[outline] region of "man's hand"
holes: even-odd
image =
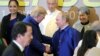
[[[45,45],[45,52],[47,53],[51,53],[50,49],[50,45],[46,44],[43,44]]]

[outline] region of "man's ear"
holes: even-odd
[[[22,36],[23,35],[19,34],[18,33],[17,38],[22,38]]]
[[[20,37],[20,34],[18,34],[17,37]]]

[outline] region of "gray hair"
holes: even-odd
[[[90,14],[90,12],[89,7],[85,6],[84,7],[80,7],[79,10],[79,11],[88,15]]]

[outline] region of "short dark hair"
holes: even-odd
[[[18,34],[24,35],[27,30],[27,26],[31,26],[32,28],[32,25],[28,23],[22,22],[16,22],[12,30],[11,36],[12,34],[12,39],[16,40],[14,39],[16,39]]]
[[[8,4],[8,7],[12,1],[14,1],[18,7],[19,5],[19,4],[17,0],[16,0],[10,0]]]

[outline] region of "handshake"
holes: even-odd
[[[50,54],[51,52],[50,45],[48,44],[44,44],[45,48],[45,53]]]

